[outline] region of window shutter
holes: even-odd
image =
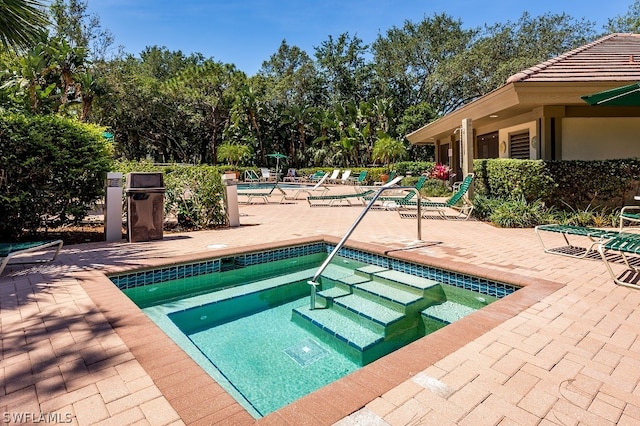
[[[530,154],[529,131],[522,133],[510,135],[510,157],[516,159],[530,159]]]

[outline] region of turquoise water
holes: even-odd
[[[310,303],[307,297],[188,335],[190,340],[225,377],[252,407],[261,415],[265,415],[295,400],[360,368],[360,366],[291,322],[291,312],[293,308]],[[211,307],[202,307],[201,312],[205,314]]]
[[[358,282],[361,288],[373,287],[379,306],[373,310],[386,324],[366,324],[360,314],[369,317],[372,301],[357,299],[358,303],[342,307],[344,317],[328,317],[330,300],[322,297],[327,309],[309,310],[309,286],[307,282],[328,254],[322,252],[245,266],[234,265],[237,259],[223,259],[221,272],[135,286],[122,290],[164,331],[253,416],[259,418],[356,370],[368,362],[466,315],[493,301],[496,297],[405,274],[405,279],[426,283],[429,304],[412,307],[411,330],[400,336],[399,329],[404,320],[394,320],[401,315],[388,305],[389,292],[397,298],[399,289],[381,289],[379,285],[355,274],[355,270],[373,270],[365,262],[337,256],[324,273],[319,294],[341,294],[340,282]],[[384,342],[365,353],[356,351],[358,339],[380,332],[378,328],[386,328]],[[339,327],[329,334],[314,324],[314,318],[327,319],[326,325]],[[373,268],[387,271],[380,274],[403,274],[378,267]],[[405,294],[408,305],[416,295]]]

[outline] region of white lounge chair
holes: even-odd
[[[334,179],[329,182],[330,183],[342,184],[346,184],[349,180],[350,175],[352,170],[348,169],[342,172],[341,178],[337,179]]]
[[[284,199],[289,200],[297,200],[300,195],[305,193],[309,196],[313,195],[319,192],[318,196],[319,195],[323,195],[327,192],[329,188],[322,184],[328,179],[329,173],[325,173],[322,178],[318,181],[316,185],[311,188],[301,188],[296,191],[293,196],[287,196],[285,195]]]
[[[54,240],[50,241],[23,242],[19,243],[0,243],[0,274],[1,274],[11,259],[15,257],[34,252],[38,252],[51,247],[57,246],[56,250],[51,258],[39,259],[34,259],[21,260],[11,263],[14,264],[24,264],[48,262],[56,259],[63,244],[63,240]]]
[[[335,182],[337,179],[340,172],[340,170],[338,169],[334,169],[331,175],[327,180],[327,183],[335,183]]]
[[[268,168],[260,168],[261,173],[261,177],[260,180],[264,182],[270,182],[275,181],[275,176],[273,176]]]

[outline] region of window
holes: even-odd
[[[498,132],[493,132],[486,134],[477,136],[476,140],[477,150],[477,154],[476,158],[482,159],[495,158],[499,158],[498,147]]]
[[[526,132],[515,134],[510,135],[509,139],[510,143],[510,157],[516,159],[530,159],[530,152],[529,133],[527,130]]]

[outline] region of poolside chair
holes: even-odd
[[[284,200],[295,200],[299,199],[299,195],[307,193],[307,196],[311,196],[311,192],[320,192],[319,196],[320,195],[324,195],[330,189],[322,184],[328,179],[329,173],[325,173],[321,179],[316,183],[316,185],[311,188],[301,188],[296,191],[293,196],[289,196],[285,195]]]
[[[275,181],[275,176],[271,174],[271,171],[267,168],[260,168],[261,174],[261,176],[260,181],[267,182],[271,182]]]
[[[368,173],[368,171],[366,170],[362,170],[357,177],[350,176],[347,182],[348,184],[363,185],[365,180]]]
[[[244,182],[256,182],[260,181],[260,178],[254,170],[249,169],[244,172]]]
[[[547,253],[560,255],[577,258],[584,258],[592,254],[596,255],[597,245],[603,242],[619,235],[619,232],[601,229],[587,227],[557,224],[537,225],[534,229],[539,239],[544,251]],[[545,243],[542,237],[546,233],[553,233],[560,234],[563,238],[565,244],[553,247],[548,247]],[[578,237],[572,240],[586,240],[587,246],[583,248],[582,244],[577,244],[570,240],[569,236]]]
[[[330,179],[329,183],[339,184],[343,184],[347,183],[348,180],[352,170],[348,169],[344,171],[343,172],[340,178],[331,180]]]
[[[327,180],[328,183],[335,183],[340,172],[340,169],[334,169],[331,175]]]
[[[449,198],[442,202],[433,201],[428,199],[421,200],[422,218],[434,217],[428,213],[435,211],[440,218],[450,220],[465,220],[469,219],[473,210],[473,205],[467,200],[466,195],[473,181],[475,175],[472,173],[468,173],[457,191]],[[401,218],[417,218],[417,211],[398,210],[399,214]],[[406,206],[417,206],[417,202],[411,200],[404,205]],[[451,216],[450,212],[456,213]],[[461,202],[461,205],[457,205]]]
[[[396,195],[381,195],[375,202],[381,202],[383,205],[387,203],[394,203],[398,206],[408,205],[412,199],[416,196],[417,192],[421,190],[429,176],[422,175],[416,183],[413,189],[405,189],[401,191],[406,193],[404,196]],[[363,197],[365,200],[370,201],[373,197],[373,195],[370,195]]]
[[[627,221],[630,225],[635,224],[640,224],[640,206],[626,206],[621,209],[620,216],[620,223],[619,228],[622,233],[623,230]]]
[[[14,264],[21,264],[40,263],[52,261],[56,259],[63,244],[63,240],[52,240],[48,241],[25,242],[17,243],[0,243],[0,276],[7,265],[12,258],[30,253],[38,252],[51,247],[57,247],[52,257],[43,259],[35,259],[21,260],[11,263]]]
[[[606,267],[611,277],[616,284],[636,289],[640,289],[640,259],[634,258],[633,260],[629,259],[628,254],[640,255],[640,235],[635,233],[620,233],[612,238],[599,243],[597,248]],[[622,274],[616,275],[611,266],[611,262],[607,255],[607,251],[616,251],[622,258],[627,268]]]
[[[388,179],[387,177],[386,181],[378,181],[374,182],[374,186],[377,186],[384,185],[396,178],[396,171],[392,171],[388,174]]]
[[[333,206],[337,203],[343,204],[343,202],[350,206],[352,205],[352,201],[359,201],[360,204],[364,205],[365,203],[363,197],[374,193],[375,192],[372,188],[368,190],[363,192],[350,193],[346,194],[341,194],[314,196],[308,196],[307,200],[310,206],[314,207],[321,206]]]
[[[298,182],[299,178],[299,176],[297,176],[297,172],[295,168],[289,168],[286,175],[283,179],[284,182]]]
[[[321,179],[322,179],[325,174],[325,172],[321,170],[317,171],[315,173],[309,177],[309,181],[313,182],[317,182]]]
[[[284,197],[287,194],[279,187],[277,183],[275,183],[272,185],[267,187],[263,186],[258,186],[250,187],[248,191],[238,191],[237,196],[247,196],[246,204],[252,204],[254,198],[261,198],[265,204],[269,204],[269,197],[275,193],[273,192],[277,189],[283,196],[280,202],[284,201]]]

